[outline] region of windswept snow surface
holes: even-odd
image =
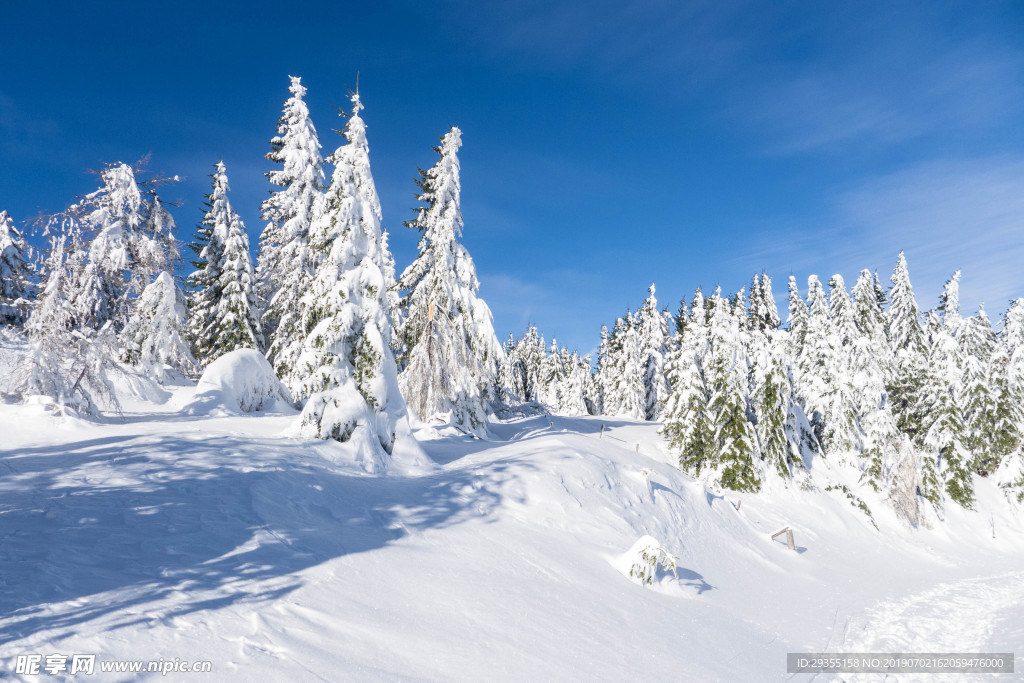
[[[210,660],[217,681],[418,680],[786,680],[786,653],[854,650],[995,651],[1024,653],[1024,538],[1021,519],[982,481],[977,513],[952,512],[933,530],[909,531],[883,510],[875,510],[876,528],[840,494],[782,489],[759,496],[716,496],[672,466],[654,424],[605,419],[537,416],[492,425],[493,441],[423,429],[417,434],[436,468],[393,468],[384,476],[367,475],[347,445],[284,437],[295,414],[189,415],[179,410],[195,390],[181,386],[165,405],[136,404],[104,423],[89,423],[0,403],[0,668],[11,676],[17,654],[98,654],[98,660]],[[620,572],[622,557],[647,535],[676,559],[676,572],[661,571],[651,586],[641,586]],[[796,553],[768,535],[788,524],[795,531]]]

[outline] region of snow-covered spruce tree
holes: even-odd
[[[571,352],[565,347],[559,348],[553,340],[551,352],[545,360],[544,383],[542,387],[542,403],[554,413],[569,416],[588,415],[594,410],[593,381],[589,357],[581,358],[577,352]]]
[[[992,363],[996,345],[996,335],[982,306],[977,315],[961,320],[955,332],[958,346],[961,375],[961,394],[958,400],[964,411],[964,425],[967,433],[965,443],[972,456],[970,469],[982,476],[987,476],[997,469],[1002,456],[997,445],[998,436],[996,429],[998,406],[998,383],[994,376]]]
[[[530,325],[522,338],[511,344],[511,349],[503,363],[506,367],[504,374],[508,379],[506,386],[511,397],[518,401],[527,402],[539,401],[543,363],[545,356],[545,340],[534,325]]]
[[[406,225],[421,232],[418,256],[399,278],[398,289],[406,294],[399,300],[400,320],[398,330],[399,363],[402,367],[402,387],[413,408],[422,419],[451,411],[456,414],[473,415],[486,414],[497,397],[496,383],[503,350],[494,333],[491,313],[485,302],[478,297],[479,284],[472,258],[459,240],[462,234],[463,222],[460,206],[460,166],[457,153],[461,145],[461,131],[454,127],[441,138],[441,145],[435,149],[441,158],[430,170],[422,171],[417,183],[421,191],[417,198],[425,204]],[[426,343],[425,333],[431,313],[447,319],[449,332],[456,336],[448,343],[466,345],[466,358],[472,358],[474,362],[460,366],[429,367],[429,375],[448,374],[457,386],[464,387],[460,394],[448,396],[433,395],[429,401],[412,398],[428,380],[423,367],[411,374],[407,368],[418,344]],[[484,425],[464,422],[463,427],[476,430]],[[464,408],[457,406],[461,401],[476,404]]]
[[[923,335],[919,317],[919,310],[913,291],[904,254],[900,252],[896,267],[891,277],[890,305],[887,313],[888,323],[887,331],[892,357],[891,371],[887,379],[887,389],[894,416],[901,431],[909,436],[920,446],[924,436],[924,406],[920,400],[928,372]]]
[[[886,334],[886,317],[883,309],[884,299],[880,301],[875,290],[877,277],[865,268],[860,274],[853,290],[853,318],[856,329],[857,344],[865,348],[867,353],[874,357],[882,372],[883,381],[890,373],[887,369],[891,364],[889,344]]]
[[[606,324],[602,325],[598,350],[597,371],[595,377],[598,390],[599,404],[599,414],[608,414],[605,409],[606,397],[611,393],[612,363],[611,355],[611,335]]]
[[[955,337],[962,319],[959,308],[959,283],[962,271],[957,270],[945,283],[937,310],[941,317],[943,326]]]
[[[708,343],[708,329],[703,317],[704,301],[698,290],[678,348],[670,354],[667,366],[667,376],[672,390],[665,405],[661,431],[678,457],[679,468],[693,476],[699,476],[709,467],[713,467],[716,460],[717,450],[714,441],[714,426],[709,410],[710,391],[706,382],[704,365]],[[700,318],[693,313],[700,311]]]
[[[907,437],[901,434],[890,409],[885,383],[885,365],[888,361],[889,351],[884,329],[884,313],[876,295],[872,274],[866,269],[861,271],[853,290],[853,306],[852,317],[856,329],[849,350],[849,370],[855,413],[858,417],[862,441],[861,461],[862,479],[879,492],[889,491],[891,495],[904,496],[901,500],[893,502],[897,509],[913,524],[917,523],[917,459]],[[899,485],[892,485],[896,477],[902,477]]]
[[[261,205],[262,218],[267,221],[260,238],[258,263],[256,271],[257,292],[263,327],[267,342],[267,356],[280,378],[294,391],[301,380],[296,373],[296,365],[307,330],[302,329],[300,300],[310,285],[318,265],[316,259],[319,252],[310,246],[310,227],[325,185],[320,142],[303,98],[306,92],[300,78],[292,76],[289,90],[292,96],[285,102],[277,128],[277,135],[270,140],[271,150],[265,158],[281,166],[264,174],[277,189]]]
[[[936,314],[930,314],[926,379],[921,393],[920,412],[924,415],[922,447],[925,451],[923,464],[930,466],[933,458],[947,496],[965,508],[973,507],[974,498],[973,483],[970,470],[971,456],[967,446],[968,432],[963,418],[964,412],[962,404],[963,362],[960,347],[950,330],[956,328],[939,321]],[[946,305],[945,315],[959,315]]]
[[[519,378],[523,375],[514,355],[516,341],[514,336],[511,332],[503,347],[504,356],[499,368],[499,387],[504,401],[508,403],[521,401],[522,382]]]
[[[744,322],[738,308],[729,306],[725,299],[716,293],[715,305],[710,327],[710,345],[706,367],[706,380],[710,393],[708,409],[714,431],[716,473],[713,478],[715,483],[730,490],[754,492],[760,489],[763,481],[763,474],[753,426],[749,420],[748,374],[749,370],[741,332]]]
[[[1003,322],[992,358],[991,367],[992,387],[996,403],[993,430],[992,450],[1001,463],[997,468],[998,473],[1003,474],[1021,469],[1020,485],[1024,485],[1024,454],[1021,449],[1024,444],[1024,299],[1019,298],[1012,301],[1010,307],[1004,315]],[[999,479],[999,485],[1011,485],[1014,477],[1005,480]]]
[[[748,322],[752,329],[764,330],[769,329],[776,329],[782,324],[772,290],[772,281],[766,273],[754,274],[751,286],[750,301],[750,314]]]
[[[690,312],[687,306],[685,296],[680,299],[680,303],[674,321],[673,349],[677,347],[679,342],[684,334],[689,320]]]
[[[751,372],[751,405],[756,418],[755,431],[758,449],[766,469],[787,481],[804,470],[804,460],[816,452],[816,442],[796,400],[790,372],[785,360],[786,346],[783,333],[766,326],[757,330],[750,340]]]
[[[28,318],[31,301],[34,297],[34,287],[28,247],[21,233],[15,226],[7,211],[3,209],[0,213],[0,325],[22,326]]]
[[[392,452],[399,421],[407,419],[406,404],[399,389],[397,370],[391,348],[393,330],[389,307],[380,221],[380,206],[370,172],[365,128],[359,94],[351,95],[352,111],[344,132],[347,141],[328,160],[335,168],[320,211],[311,228],[312,245],[319,252],[317,273],[301,300],[303,328],[308,330],[298,362],[303,379],[298,394],[308,397],[300,418],[301,434],[314,438],[356,442],[361,453],[379,463],[383,454]]]
[[[810,315],[807,310],[807,306],[800,294],[800,290],[797,286],[797,277],[791,274],[788,283],[788,291],[790,291],[790,307],[788,307],[788,316],[786,320],[786,338],[790,344],[790,356],[796,362],[804,348],[804,341],[807,336],[808,319]]]
[[[120,336],[124,360],[141,368],[150,376],[162,383],[168,379],[167,366],[187,376],[196,375],[197,365],[186,338],[187,316],[184,297],[169,273],[164,271],[141,293],[133,314]]]
[[[643,383],[645,395],[644,416],[647,420],[659,419],[670,390],[665,374],[666,357],[669,352],[671,321],[667,314],[659,310],[655,293],[655,284],[649,287],[649,295],[638,313],[639,340],[643,367]]]
[[[560,412],[561,397],[560,393],[567,374],[568,368],[564,362],[557,344],[557,340],[553,338],[550,348],[542,361],[539,391],[539,401],[553,412]]]
[[[487,420],[487,409],[474,380],[483,372],[478,366],[478,359],[469,353],[469,348],[447,318],[428,315],[427,324],[422,333],[421,342],[414,346],[405,370],[399,377],[399,385],[410,406],[416,413],[431,416],[439,413],[436,407],[447,407],[445,419],[467,430],[482,434]],[[452,368],[460,370],[454,373],[446,370]],[[407,385],[405,380],[410,380],[413,384]]]
[[[88,312],[90,319],[81,321],[94,329],[101,329],[106,322],[111,322],[115,332],[120,331],[129,319],[135,298],[161,271],[172,269],[177,255],[173,233],[174,221],[160,203],[154,191],[149,202],[144,198],[131,167],[121,162],[107,166],[100,174],[103,186],[71,206],[67,212],[79,226],[82,241],[88,244],[88,263],[74,275],[78,279],[74,286],[76,305],[80,312]]]
[[[75,216],[65,213],[52,219],[60,225],[48,227],[48,232],[60,232],[51,238],[49,254],[43,265],[43,286],[36,306],[25,327],[29,343],[28,351],[18,370],[15,384],[21,397],[46,396],[62,409],[69,408],[82,413],[96,414],[102,402],[117,407],[116,398],[110,389],[109,378],[114,353],[111,322],[97,330],[90,326],[93,321],[92,311],[79,309],[72,295],[87,268],[88,252],[82,236],[82,227]]]
[[[1011,306],[1005,314],[996,353],[993,359],[993,369],[998,397],[997,408],[995,449],[1001,456],[1001,462],[994,477],[998,486],[1002,488],[1007,498],[1019,504],[1024,503],[1024,425],[1024,352],[1024,299],[1018,298],[1011,302]]]
[[[191,294],[188,301],[189,317],[188,330],[196,360],[204,366],[226,353],[243,348],[262,350],[264,341],[256,304],[255,281],[245,226],[228,199],[228,180],[223,162],[218,162],[212,175],[212,190],[206,197],[204,217],[190,246],[196,257],[191,263],[196,269],[188,278]]]
[[[797,344],[798,353],[795,358],[794,370],[798,393],[816,436],[828,453],[829,447],[824,438],[828,408],[827,401],[834,370],[835,353],[832,327],[827,299],[818,277],[812,274],[808,280],[808,316],[804,327],[790,332],[803,340]],[[795,322],[801,311],[800,306],[790,306],[796,310],[792,314]],[[796,290],[791,286],[791,293]]]
[[[559,395],[559,414],[574,416],[592,414],[594,410],[593,385],[593,378],[589,357],[580,357],[579,353],[575,351],[570,354],[567,349],[562,348],[560,352],[563,366],[567,370],[561,385]]]
[[[690,322],[702,328],[706,328],[709,325],[713,306],[712,303],[705,298],[700,287],[697,287],[694,294],[690,311]]]
[[[608,353],[607,362],[602,366],[604,393],[603,397],[605,414],[640,419],[645,419],[644,361],[641,354],[640,339],[637,323],[633,315],[627,311],[626,317],[617,319],[608,344]]]
[[[830,278],[828,325],[826,344],[827,359],[824,374],[826,390],[823,399],[825,410],[823,419],[822,444],[826,453],[840,453],[848,461],[857,465],[856,456],[860,455],[863,445],[853,388],[854,376],[851,370],[852,347],[858,335],[854,320],[853,305],[845,287],[845,282],[841,275],[837,274]],[[812,306],[812,322],[814,319],[814,310]]]

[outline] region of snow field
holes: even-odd
[[[892,515],[876,514],[879,532],[839,494],[786,489],[748,496],[712,494],[669,463],[655,425],[625,420],[541,416],[492,425],[493,441],[420,429],[420,445],[438,465],[369,476],[346,445],[282,437],[295,414],[198,417],[180,411],[192,389],[183,387],[165,404],[99,425],[0,405],[9,445],[3,453],[0,615],[0,662],[22,653],[98,653],[101,659],[210,659],[219,680],[576,680],[686,679],[775,680],[785,677],[785,652],[878,648],[1011,650],[1022,629],[1019,561],[1024,543],[1016,517],[997,520],[995,540],[985,511],[952,516],[941,530],[910,532]],[[646,534],[677,559],[677,577],[663,570],[651,587],[640,586],[617,569],[615,562]],[[786,524],[794,528],[797,553],[768,536]],[[979,494],[979,507],[997,503]]]

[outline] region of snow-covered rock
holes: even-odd
[[[233,414],[285,409],[291,410],[292,400],[288,391],[278,379],[272,367],[263,355],[253,349],[239,349],[223,355],[208,366],[199,380],[193,399],[183,408],[183,412],[190,415]]]

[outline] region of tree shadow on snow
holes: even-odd
[[[275,451],[265,447],[253,458],[254,442],[240,437],[139,436],[96,439],[0,453],[0,469],[7,483],[0,501],[0,645],[49,630],[59,637],[91,621],[104,631],[231,605],[272,601],[302,586],[297,572],[332,559],[379,548],[407,534],[487,515],[500,501],[493,477],[504,467],[500,463],[482,470],[445,472],[412,478],[345,475],[298,442]]]

